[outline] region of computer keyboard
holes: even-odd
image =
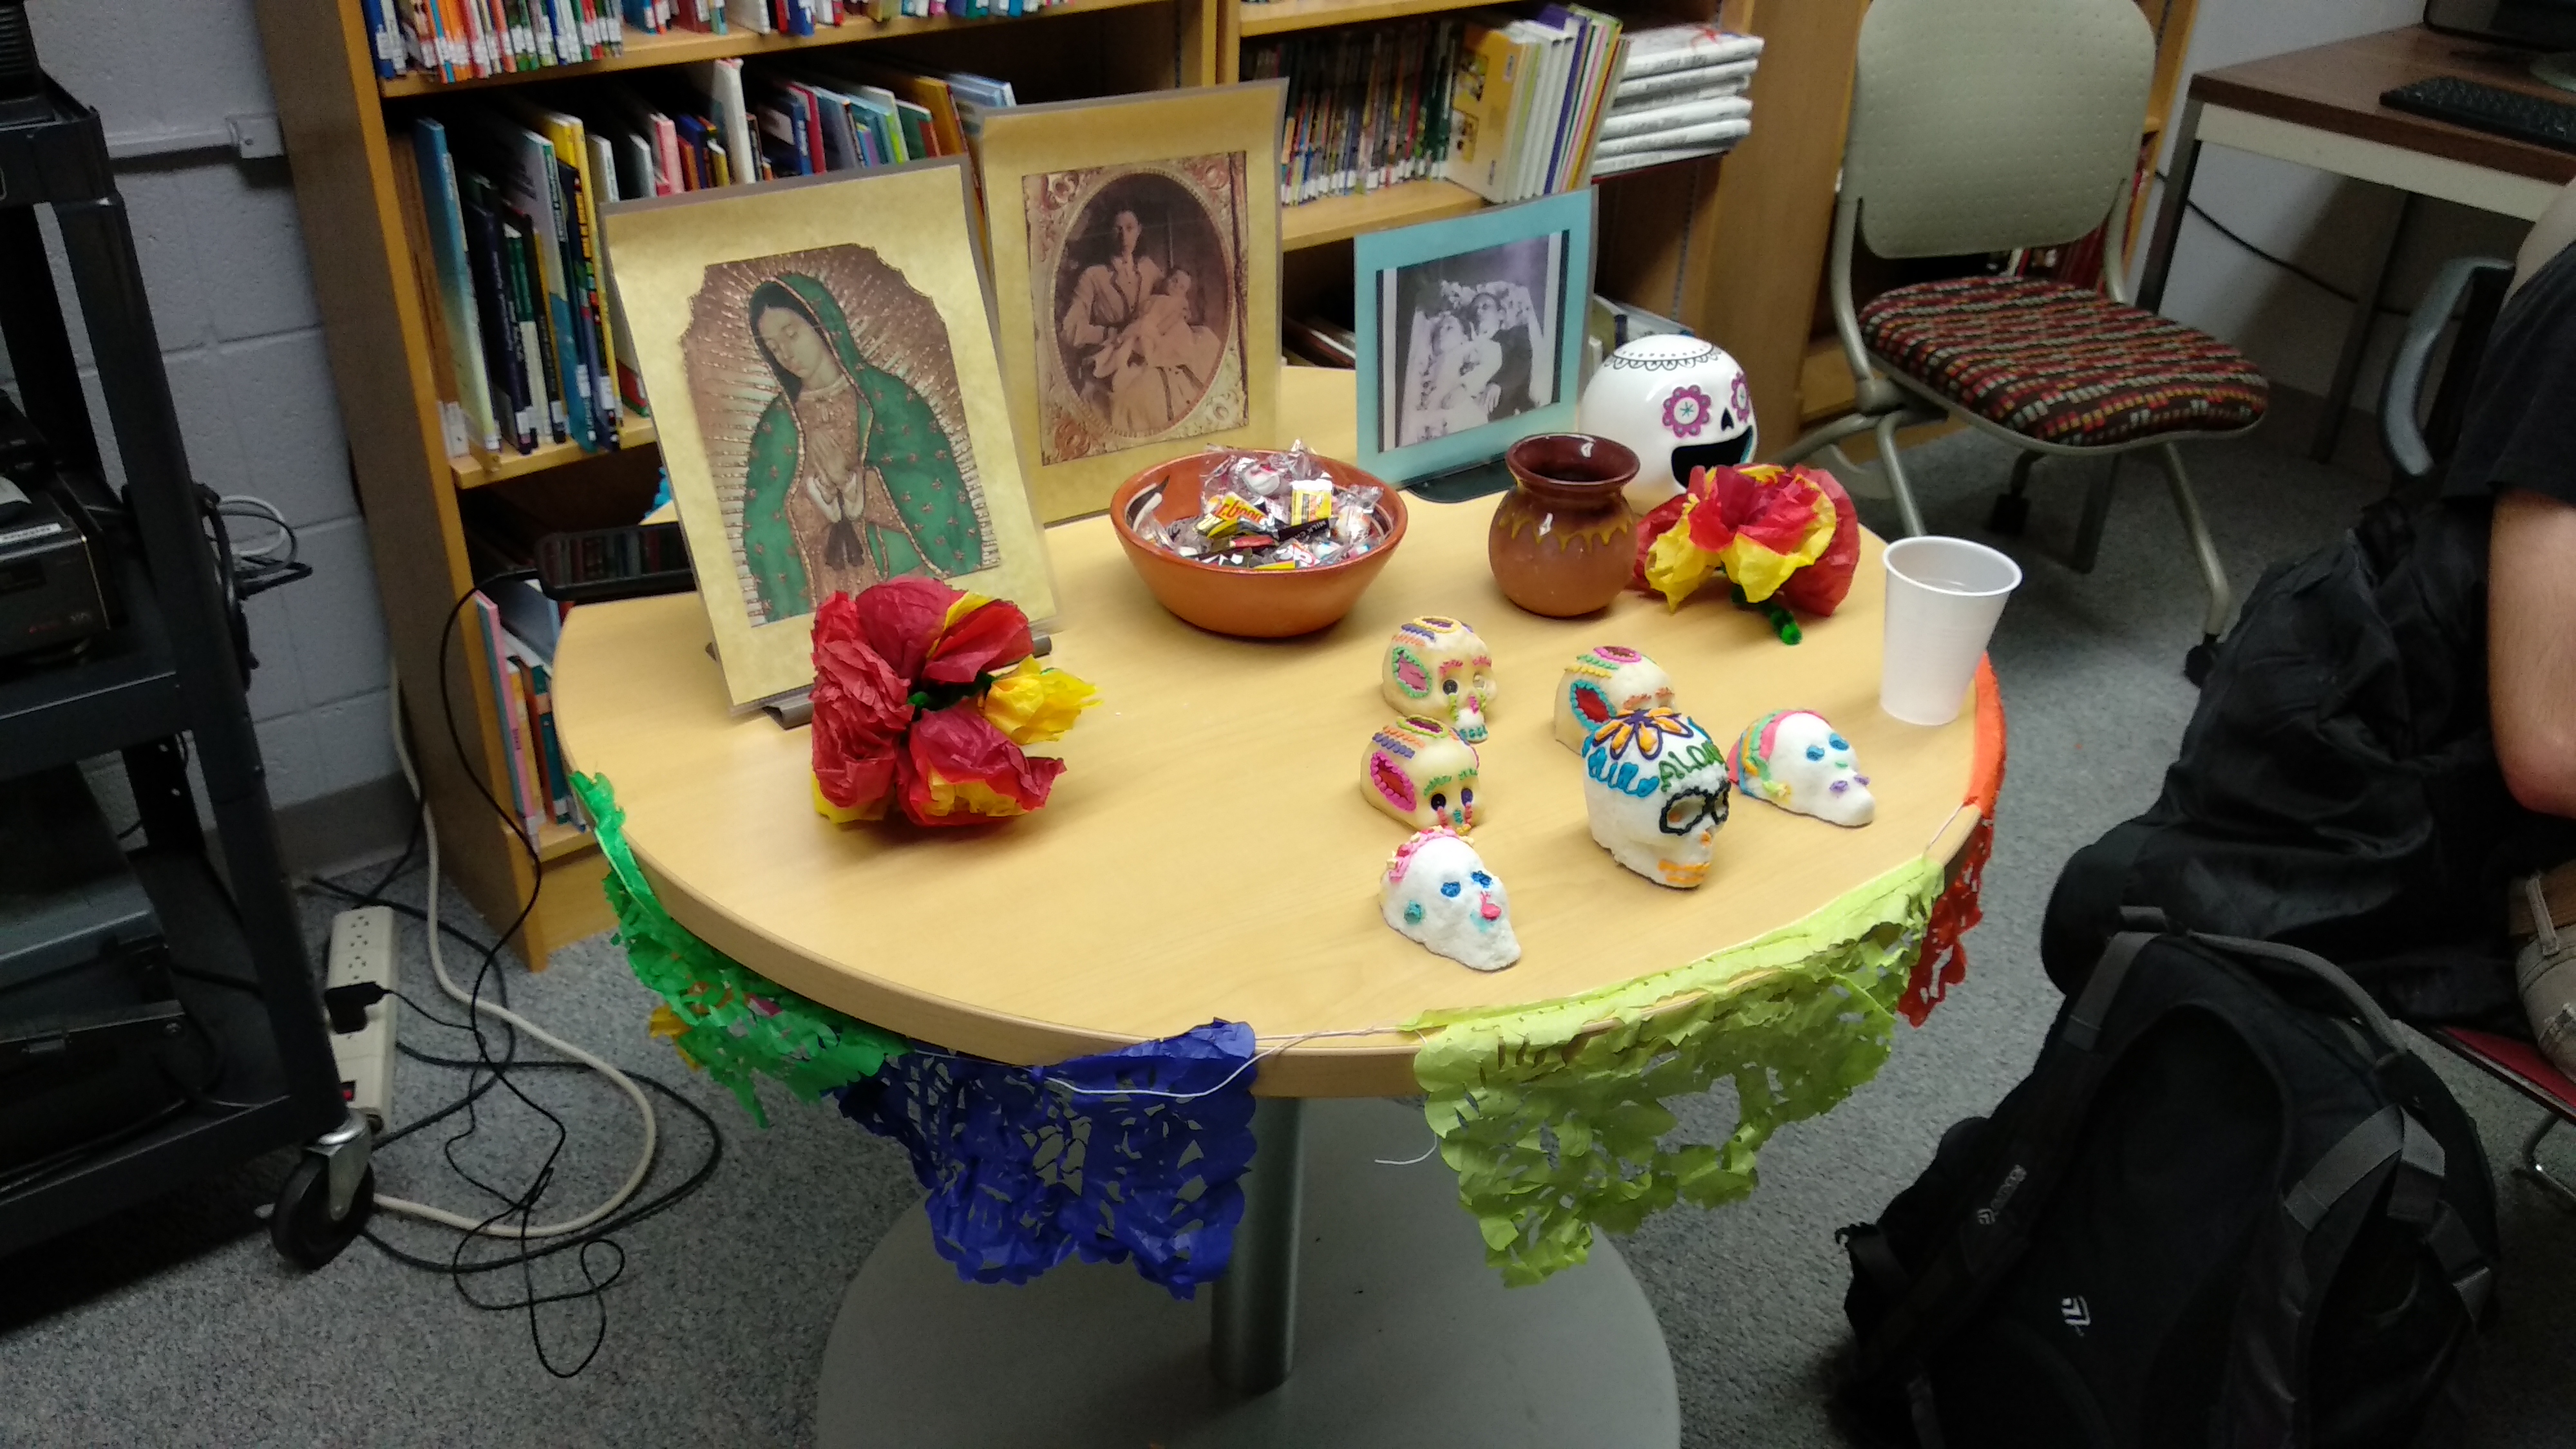
[[[2576,105],[2455,77],[2438,76],[2391,89],[2379,97],[2384,106],[2564,151],[2576,152]]]

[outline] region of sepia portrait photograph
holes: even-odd
[[[1528,414],[1556,401],[1560,388],[1555,371],[1555,319],[1565,288],[1567,236],[1551,233],[1382,272],[1380,361],[1397,372],[1380,386],[1397,404],[1382,421],[1382,448],[1392,450]]]
[[[867,247],[847,246],[710,265],[693,300],[683,350],[709,472],[724,510],[731,563],[756,625],[805,614],[834,592],[856,593],[884,579],[916,575],[947,579],[977,572],[987,564],[989,521],[973,449],[965,434],[948,334],[932,303]]]
[[[1100,100],[996,109],[985,116],[980,151],[989,218],[1000,354],[1033,498],[1048,523],[1098,512],[1127,476],[1179,452],[1272,440],[1279,361],[1279,207],[1273,169],[1285,88],[1274,81]]]
[[[1594,199],[1589,187],[1526,202],[1359,236],[1353,243],[1359,466],[1389,481],[1408,482],[1494,466],[1510,445],[1524,437],[1574,427],[1584,323],[1592,299]]]
[[[994,338],[991,295],[973,238],[969,181],[960,161],[941,161],[618,204],[604,211],[604,229],[654,411],[661,452],[731,702],[743,709],[812,684],[811,621],[823,601],[893,579],[918,576],[1017,603],[1037,622],[1054,615],[1053,577],[1027,488]]]
[[[1046,335],[1040,339],[1040,461],[1051,464],[1220,431],[1244,422],[1242,215],[1248,168],[1242,152],[1023,177],[1034,311]]]

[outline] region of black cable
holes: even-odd
[[[2184,201],[2187,212],[2198,217],[2225,239],[2249,254],[2348,304],[2359,306],[2362,299],[2300,264],[2276,254],[2249,240],[2210,213],[2199,201],[2186,197]],[[2379,314],[2403,316],[2408,314],[2402,309],[2373,304]],[[2165,173],[2153,173],[2156,182],[2169,184]]]

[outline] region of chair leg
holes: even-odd
[[[1896,439],[1897,430],[1909,421],[1909,414],[1901,410],[1883,415],[1876,422],[1875,435],[1879,465],[1884,471],[1898,508],[1903,529],[1907,537],[1921,536],[1928,531],[1903,470]]]
[[[2026,495],[2031,475],[2040,454],[2024,451],[2017,456],[2006,493],[1998,496],[1990,512],[1988,531],[2007,536],[2018,536],[2025,531],[2030,508]]]
[[[1795,440],[1783,451],[1773,456],[1769,461],[1782,466],[1790,466],[1803,461],[1814,454],[1847,438],[1869,430],[1876,420],[1868,414],[1850,413],[1831,420]]]
[[[2210,596],[2209,607],[2205,616],[2203,641],[2186,656],[2185,673],[2196,685],[2205,679],[2214,656],[2216,640],[2227,624],[2234,604],[2225,571],[2176,448],[2170,442],[2156,446],[2154,453],[2167,478],[2174,503],[2195,553]]]
[[[2547,1171],[2539,1156],[2539,1149],[2542,1142],[2563,1119],[2552,1113],[2545,1117],[2524,1140],[2517,1169],[2527,1178],[2553,1194],[2565,1208],[2576,1210],[2576,1188]]]
[[[2100,542],[2104,533],[2122,459],[2120,454],[2110,457],[2108,469],[2089,483],[2071,562],[2078,572],[2089,574],[2097,565]]]

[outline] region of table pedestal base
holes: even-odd
[[[1672,1363],[1649,1303],[1608,1239],[1597,1240],[1588,1263],[1531,1288],[1507,1289],[1486,1265],[1474,1220],[1457,1205],[1455,1177],[1438,1159],[1387,1167],[1372,1159],[1416,1157],[1431,1141],[1419,1111],[1387,1102],[1316,1101],[1303,1114],[1305,1176],[1293,1372],[1277,1390],[1248,1397],[1223,1387],[1209,1370],[1210,1290],[1181,1303],[1123,1266],[1066,1263],[1026,1287],[967,1284],[933,1250],[920,1208],[898,1221],[860,1269],[825,1348],[814,1428],[824,1449],[1034,1446],[1116,1449],[1276,1446],[1411,1449],[1430,1444],[1677,1446],[1680,1435]]]

